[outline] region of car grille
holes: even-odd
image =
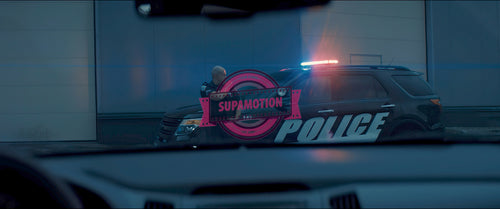
[[[164,202],[156,201],[146,201],[145,206],[144,204],[144,209],[172,209],[174,208],[172,204]]]
[[[356,194],[354,193],[349,193],[344,195],[336,196],[330,198],[330,208],[339,209],[356,209],[361,208],[360,205],[359,201]]]
[[[182,120],[182,118],[176,117],[164,116],[160,123],[159,137],[162,139],[164,139],[169,140],[174,134],[177,128]]]

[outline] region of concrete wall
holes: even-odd
[[[500,85],[500,2],[496,1],[427,1],[427,16],[428,22],[427,26],[429,45],[428,45],[430,81],[442,99],[442,104],[446,106],[500,106],[500,99],[499,95]]]
[[[0,141],[73,140],[95,140],[95,99],[94,68],[93,1],[0,1],[0,57]]]

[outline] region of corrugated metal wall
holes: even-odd
[[[319,60],[330,59],[338,59],[340,64],[369,64],[402,65],[423,73],[426,73],[425,13],[424,1],[332,1],[327,7],[322,9],[312,8],[303,13],[301,18],[302,56],[307,59]]]
[[[500,12],[500,1],[427,1],[427,19],[429,66],[429,79],[442,99],[442,105],[447,106],[474,106],[478,108],[482,106],[500,106]]]
[[[299,32],[299,11],[260,14],[250,19],[213,21],[204,17],[144,18],[136,14],[134,0],[128,1],[98,1],[96,7],[98,83],[98,113],[162,112],[185,105],[199,104],[198,98],[201,84],[211,79],[210,71],[214,65],[222,65],[230,73],[241,69],[250,68],[268,71],[274,71],[300,63],[301,48]]]
[[[0,141],[77,140],[95,140],[95,113],[94,54],[93,1],[0,1],[0,123]]]
[[[231,72],[246,68],[253,68],[266,71],[276,71],[285,67],[297,67],[301,61],[337,58],[344,64],[386,64],[403,65],[425,73],[425,32],[424,3],[417,1],[386,2],[380,1],[332,1],[328,7],[323,9],[313,8],[301,11],[279,12],[259,14],[248,20],[211,21],[204,17],[144,18],[136,14],[133,1],[107,2],[97,2],[96,12],[97,31],[98,93],[98,113],[114,113],[161,112],[180,106],[198,103],[199,87],[202,82],[210,80],[210,69],[217,64],[224,66]]]
[[[428,74],[429,80],[441,96],[444,106],[499,106],[500,74],[500,5],[498,1],[399,1],[333,1],[327,8],[279,13],[266,13],[247,20],[216,22],[201,18],[165,18],[145,19],[137,16],[133,1],[96,1],[97,78],[94,67],[94,6],[92,1],[0,1],[0,92],[2,99],[0,106],[0,141],[47,140],[80,140],[95,139],[96,108],[94,79],[98,80],[98,113],[128,113],[161,112],[177,106],[196,103],[200,83],[210,79],[209,69],[216,64],[224,65],[230,72],[244,68],[254,68],[270,71],[283,67],[296,65],[302,61],[316,59],[337,59],[343,64],[384,64],[403,65]],[[426,49],[429,60],[426,70]]]

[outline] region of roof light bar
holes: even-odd
[[[315,61],[303,62],[302,61],[301,66],[308,66],[324,64],[337,64],[340,62],[337,60],[324,60],[320,61]]]

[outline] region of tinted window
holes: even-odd
[[[401,86],[410,94],[414,96],[422,96],[433,95],[433,92],[429,85],[419,76],[393,76],[394,80]]]
[[[297,84],[294,88],[301,89],[301,97],[299,103],[307,104],[314,103],[321,103],[328,102],[332,101],[332,82],[330,76],[311,76]]]
[[[341,75],[335,81],[333,85],[334,87],[334,98],[337,100],[350,100],[367,99],[382,98],[387,97],[387,93],[378,81],[374,77],[367,75]]]

